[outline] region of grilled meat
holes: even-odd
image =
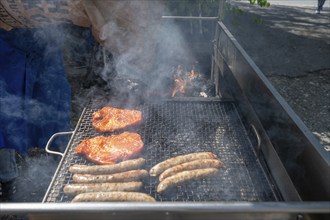
[[[72,202],[109,202],[113,201],[118,202],[122,201],[139,202],[156,202],[156,200],[152,197],[144,193],[136,192],[94,192],[90,193],[85,193],[75,196]]]
[[[150,176],[156,176],[160,174],[167,169],[176,165],[187,162],[200,159],[215,159],[216,157],[216,155],[210,152],[197,152],[199,153],[194,153],[183,155],[168,159],[152,167],[149,172]]]
[[[144,143],[143,143],[139,134],[129,132],[125,132],[118,135],[113,135],[108,137],[104,136],[99,136],[92,138],[88,138],[82,141],[75,149],[75,153],[79,153],[83,154],[90,160],[96,163],[101,164],[112,164],[116,162],[121,160],[125,160],[133,157],[139,153],[143,149]]]
[[[94,165],[90,166],[86,165],[80,165],[76,164],[68,168],[71,173],[88,174],[93,174],[97,175],[98,174],[110,174],[122,172],[137,169],[139,169],[144,166],[145,162],[145,158],[138,158],[136,159],[127,160],[117,163],[118,164],[104,165]]]
[[[190,170],[208,168],[217,168],[219,169],[223,163],[219,160],[215,159],[203,159],[199,160],[195,160],[190,162],[183,163],[172,167],[166,170],[162,173],[161,173],[159,177],[159,181],[161,181],[168,177],[180,172]]]
[[[107,106],[93,113],[92,118],[92,124],[95,129],[100,132],[112,132],[121,129],[126,128],[126,127],[138,124],[142,121],[142,112],[137,110],[128,110],[115,108]]]
[[[108,183],[94,183],[74,184],[70,184],[63,186],[63,190],[65,194],[71,194],[75,195],[83,193],[92,192],[104,192],[123,191],[127,191],[125,192],[134,191],[139,191],[143,185],[142,182],[138,181],[136,182],[128,182]]]
[[[127,182],[140,180],[140,179],[145,177],[148,176],[148,172],[145,170],[132,170],[130,171],[129,171],[118,173],[107,175],[101,175],[81,174],[74,174],[72,178],[73,182],[80,183],[95,183],[114,182]]]
[[[167,178],[166,178],[158,184],[157,188],[157,192],[160,193],[161,193],[172,187],[182,184],[188,181],[204,178],[211,175],[215,174],[219,170],[215,168],[207,168],[205,169],[198,169],[180,172],[174,175]]]

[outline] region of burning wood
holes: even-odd
[[[177,93],[178,92],[182,93],[180,94],[185,94],[187,83],[187,81],[181,76],[182,72],[181,65],[179,65],[177,69],[177,74],[174,75],[174,84],[175,82],[174,88],[172,92],[172,97],[174,97]]]
[[[190,85],[193,86],[193,81],[195,77],[194,67],[191,68],[193,69],[191,69],[189,78],[190,80]]]
[[[198,70],[197,75],[195,74],[196,70],[195,66],[193,65],[190,71],[184,70],[182,69],[181,65],[178,65],[177,69],[174,74],[174,87],[172,91],[172,97],[176,96],[178,93],[182,95],[187,95],[186,92],[187,91],[191,93],[191,91],[198,89],[200,83],[196,80],[201,80],[202,76],[200,70]],[[188,84],[186,83],[189,82]]]

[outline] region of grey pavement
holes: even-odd
[[[325,8],[322,14],[315,14],[315,6],[301,7],[275,4],[267,8],[262,8],[256,5],[249,4],[248,1],[229,1],[231,7],[227,8],[224,23],[266,76],[277,75],[282,75],[297,76],[324,69],[330,69],[330,13],[329,8]],[[269,1],[276,3],[285,1]],[[326,0],[327,5],[330,2]]]
[[[307,7],[316,8],[317,4],[318,1],[316,0],[268,0],[268,2],[272,5],[292,6],[297,7]],[[330,3],[329,0],[326,0],[325,4],[324,5],[325,8],[329,8],[330,7]],[[247,2],[247,0],[233,0],[231,1],[242,2]]]
[[[284,5],[289,6],[306,7],[313,7],[315,8],[317,4],[317,0],[268,0],[268,3],[269,1],[271,5]],[[324,7],[330,8],[330,4],[329,0],[327,0],[324,5]]]

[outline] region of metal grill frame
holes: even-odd
[[[225,163],[219,173],[215,176],[176,187],[163,194],[159,194],[155,190],[158,183],[156,178],[150,177],[144,181],[144,192],[156,198],[157,201],[168,202],[183,202],[192,201],[197,202],[222,201],[245,201],[249,202],[278,201],[280,197],[276,188],[265,169],[253,147],[234,102],[215,101],[213,100],[193,101],[174,100],[144,104],[135,108],[143,111],[144,121],[141,125],[128,129],[139,133],[144,141],[145,147],[141,155],[146,159],[146,170],[150,169],[152,165],[174,156],[200,151],[212,151]],[[66,150],[43,201],[48,203],[57,202],[69,202],[73,198],[64,194],[62,190],[64,185],[71,182],[72,175],[68,171],[69,166],[76,163],[83,164],[90,164],[85,158],[74,154],[74,149],[83,139],[105,134],[98,133],[91,127],[91,114],[103,106],[98,102],[93,102],[84,109]],[[192,130],[193,126],[198,129]]]

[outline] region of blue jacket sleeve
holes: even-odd
[[[29,147],[44,147],[51,135],[56,132],[69,130],[70,121],[70,87],[65,74],[61,49],[61,39],[51,27],[47,29],[18,29],[7,32],[0,30],[0,119],[0,131],[3,137],[3,143],[0,147],[13,148],[22,153],[26,153]]]

